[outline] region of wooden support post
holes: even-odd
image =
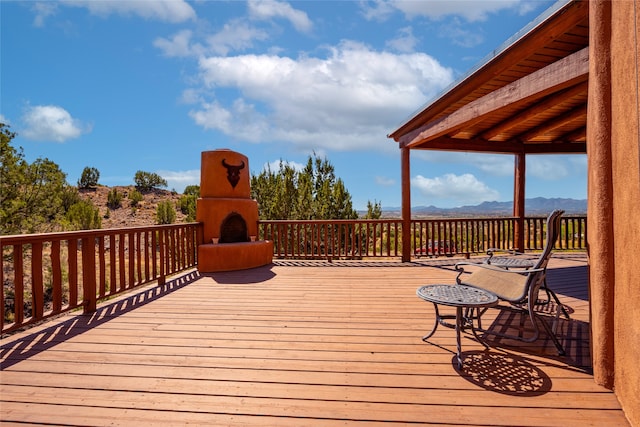
[[[401,147],[401,172],[402,204],[402,262],[411,262],[411,203],[410,180],[410,149],[407,147]]]
[[[513,216],[516,217],[514,233],[514,249],[520,252],[524,252],[525,248],[524,243],[524,227],[525,207],[526,157],[523,151],[515,155],[514,179]]]

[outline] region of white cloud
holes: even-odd
[[[182,193],[187,185],[200,185],[200,172],[199,168],[194,170],[180,171],[174,171],[162,170],[155,172],[167,181],[168,187],[170,189],[175,189],[178,193]]]
[[[254,47],[254,42],[268,39],[268,33],[258,28],[256,28],[241,20],[234,20],[225,24],[220,31],[205,37],[203,42],[193,41],[196,37],[194,33],[190,30],[182,30],[174,34],[168,38],[159,37],[154,40],[153,45],[162,51],[163,55],[170,57],[200,57],[206,55],[227,55],[231,52],[236,51],[242,51]]]
[[[453,73],[425,53],[399,54],[375,51],[359,43],[345,41],[337,47],[328,48],[327,58],[303,56],[296,59],[271,55],[246,55],[230,57],[214,56],[200,59],[200,79],[207,90],[237,90],[244,102],[225,106],[218,101],[204,102],[199,109],[192,111],[192,116],[197,123],[207,129],[216,129],[233,136],[253,141],[279,140],[314,149],[329,148],[337,150],[383,148],[397,148],[384,137],[392,127],[452,81]],[[246,131],[245,126],[250,126],[251,132]]]
[[[412,27],[406,27],[402,28],[398,31],[399,35],[394,39],[387,41],[386,44],[389,47],[397,51],[402,52],[413,52],[419,40],[413,35]]]
[[[237,99],[228,110],[216,102],[202,104],[200,110],[193,110],[189,113],[196,123],[206,129],[217,130],[238,139],[253,142],[261,142],[268,134],[269,125],[266,120],[265,116],[255,111],[254,106],[246,103],[243,99]]]
[[[488,15],[504,9],[517,9],[520,4],[520,0],[494,0],[472,1],[455,1],[433,0],[416,1],[414,0],[391,0],[386,3],[385,7],[391,7],[403,12],[408,19],[421,16],[434,20],[439,20],[447,16],[459,16],[470,22],[477,21],[483,21],[487,19]]]
[[[568,177],[570,174],[566,163],[561,157],[555,156],[547,156],[540,155],[536,156],[528,156],[526,162],[526,173],[534,177],[548,181],[553,181],[562,179]]]
[[[453,44],[466,48],[471,48],[483,43],[484,39],[482,28],[475,28],[471,31],[467,25],[457,18],[454,18],[440,27],[440,31],[438,33],[438,37],[442,38],[446,38],[452,41]]]
[[[280,165],[286,165],[293,168],[296,171],[301,171],[307,166],[301,163],[279,159],[268,163],[263,165],[263,171],[268,167],[272,172],[276,172],[280,170]]]
[[[484,172],[494,176],[505,177],[511,177],[514,175],[515,165],[515,159],[513,155],[478,154],[466,154],[467,163],[475,166]]]
[[[25,128],[21,133],[25,138],[34,140],[63,142],[67,140],[79,137],[82,133],[87,133],[91,131],[91,127],[83,125],[79,120],[74,118],[62,107],[51,105],[45,105],[29,107],[22,119],[25,124]]]
[[[184,0],[161,0],[145,1],[141,0],[131,1],[69,0],[64,0],[61,4],[77,7],[83,7],[89,10],[92,14],[105,17],[114,14],[128,16],[132,15],[141,17],[145,19],[156,20],[173,23],[179,23],[195,19],[196,15],[195,10]]]
[[[251,0],[248,2],[249,14],[253,19],[266,20],[274,18],[283,18],[287,20],[300,32],[308,32],[312,30],[313,24],[305,12],[293,8],[289,3],[269,0]]]
[[[417,158],[432,163],[460,164],[472,166],[492,176],[505,177],[512,177],[514,173],[514,155],[503,155],[479,153],[456,152],[416,150],[411,154]]]
[[[199,102],[203,102],[202,96],[199,90],[194,88],[188,88],[183,91],[178,101],[184,104],[196,104]]]
[[[448,200],[460,204],[478,204],[487,201],[494,201],[499,199],[499,193],[482,182],[477,179],[474,175],[470,174],[457,175],[453,174],[446,174],[440,177],[428,178],[418,175],[411,179],[411,184],[415,188],[425,197],[429,199]]]
[[[11,125],[11,122],[2,114],[0,114],[0,123],[2,123],[6,125]]]
[[[168,39],[160,37],[153,41],[153,45],[163,51],[163,54],[168,57],[186,57],[196,55],[203,50],[202,46],[197,44],[192,45],[191,42],[193,32],[189,30],[183,30],[174,34],[172,37]]]
[[[376,176],[375,179],[376,184],[387,187],[390,186],[395,185],[395,180],[387,177],[381,176]]]
[[[54,2],[36,2],[31,5],[31,9],[35,15],[33,23],[34,27],[43,27],[46,19],[50,16],[54,15],[57,11],[57,4]]]
[[[229,52],[243,50],[253,47],[255,40],[265,40],[270,36],[264,31],[254,27],[240,20],[235,20],[224,25],[222,29],[217,33],[207,37],[208,53],[227,55]]]
[[[360,6],[362,15],[368,20],[372,20],[382,22],[387,20],[397,9],[392,5],[392,2],[384,0],[374,0],[372,1],[361,1]]]

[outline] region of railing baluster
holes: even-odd
[[[82,285],[83,289],[84,311],[85,314],[94,312],[96,309],[97,300],[96,293],[96,281],[95,258],[95,237],[84,237],[82,240]]]
[[[62,307],[62,282],[61,259],[61,247],[60,240],[52,240],[51,251],[52,283],[52,310],[53,314],[61,313]]]
[[[24,307],[24,282],[23,259],[23,244],[18,244],[14,246],[13,253],[14,275],[14,321],[17,325],[23,323],[25,318]]]
[[[105,237],[101,236],[97,238],[98,240],[98,247],[99,269],[99,289],[98,293],[101,298],[106,295],[106,274],[105,245],[104,243]]]
[[[78,242],[76,238],[71,238],[68,242],[68,254],[69,282],[69,307],[74,308],[78,306],[78,246]]]
[[[35,320],[40,320],[43,318],[44,310],[44,298],[43,275],[42,266],[43,268],[43,245],[41,241],[34,241],[31,245],[31,264],[32,270],[31,274],[32,310],[32,315]]]

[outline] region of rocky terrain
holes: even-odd
[[[170,200],[176,208],[176,223],[184,222],[185,216],[176,205],[180,199],[181,195],[170,191],[158,189],[143,193],[143,200],[139,202],[136,208],[131,206],[131,201],[128,197],[130,193],[136,188],[133,185],[129,186],[117,186],[113,187],[99,186],[94,189],[87,189],[79,190],[80,198],[91,201],[95,207],[99,208],[102,219],[102,229],[156,225],[156,211],[158,203],[165,200]],[[107,201],[108,193],[113,189],[117,189],[123,196],[120,208],[114,209],[110,209],[107,205]]]

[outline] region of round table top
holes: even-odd
[[[507,257],[497,257],[487,260],[487,264],[492,265],[503,268],[524,268],[528,269],[534,267],[537,260],[525,258]]]
[[[486,307],[495,305],[499,302],[497,296],[485,290],[464,285],[440,284],[426,285],[419,288],[416,293],[418,297],[433,303],[450,306],[475,307]]]

